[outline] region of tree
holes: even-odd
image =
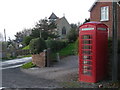
[[[31,36],[34,38],[42,37],[45,41],[46,39],[47,41],[48,37],[53,38],[55,38],[59,36],[54,33],[56,26],[55,22],[50,22],[46,19],[40,19],[42,20],[38,21],[34,28],[32,30]]]
[[[77,29],[77,25],[72,23],[71,25],[70,25],[72,29],[76,30]]]
[[[0,32],[0,42],[3,41],[3,36]]]
[[[15,38],[16,36],[15,42],[20,43],[22,42],[25,37],[30,35],[32,30],[30,29],[25,29],[22,31],[20,31],[16,33]]]
[[[71,29],[67,36],[67,38],[69,42],[73,42],[76,41],[76,40],[78,36],[78,34],[77,30],[73,29]]]
[[[26,36],[23,40],[23,42],[26,46],[29,45],[30,42],[33,38],[30,36]]]
[[[43,51],[45,48],[46,50],[46,45],[45,40],[44,40],[41,38],[36,38],[31,40],[29,45],[30,45],[31,52],[32,51],[35,55],[35,53],[39,53]]]

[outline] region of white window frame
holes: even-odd
[[[109,6],[103,6],[105,7],[101,7],[101,20],[99,21],[108,21],[109,19]]]

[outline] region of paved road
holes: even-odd
[[[6,69],[19,67],[23,64],[31,61],[32,59],[32,57],[28,57],[19,59],[9,60],[1,62],[2,68],[0,68],[1,69]]]
[[[19,67],[13,68],[9,68],[1,70],[3,71],[2,74],[2,85],[3,87],[14,88],[49,88],[47,87],[51,88],[55,88],[58,87],[56,88],[62,87],[60,82],[69,80],[72,79],[68,77],[73,77],[75,73],[75,75],[76,75],[78,71],[78,63],[77,56],[71,56],[67,57],[63,59],[59,62],[54,65],[53,67],[40,68],[24,69],[20,69]]]
[[[57,83],[53,80],[48,80],[41,78],[36,77],[25,73],[23,72],[21,72],[20,68],[16,68],[12,69],[7,69],[3,70],[2,75],[2,87],[11,88],[38,88],[53,87],[58,87]]]

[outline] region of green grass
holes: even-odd
[[[27,55],[23,56],[23,58],[26,57],[31,57],[33,55],[29,54],[31,55]]]
[[[37,66],[31,62],[29,62],[27,63],[22,65],[21,67],[24,69],[26,69],[31,68]]]
[[[60,56],[64,56],[73,55],[75,54],[75,43],[71,43],[69,44],[68,45],[68,46],[59,51]]]
[[[57,54],[55,53],[59,53],[60,58],[61,58],[71,55],[76,55],[78,50],[78,44],[77,46],[78,42],[77,40],[76,42],[68,44],[66,47],[57,52],[52,52],[50,56],[51,59],[54,63],[57,59]]]
[[[21,50],[28,50],[29,49],[29,45],[27,46],[26,46]]]

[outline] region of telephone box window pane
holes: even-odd
[[[93,63],[90,61],[83,61],[83,64],[86,64],[91,65]]]
[[[82,35],[82,39],[91,39],[92,38],[91,35]]]
[[[83,58],[83,60],[91,60],[92,58],[93,57],[89,56],[84,55]]]
[[[83,69],[90,70],[92,69],[91,66],[83,66]]]
[[[83,44],[91,44],[91,40],[83,40]]]
[[[92,51],[85,51],[81,52],[84,54],[88,54],[88,55],[92,54]]]
[[[83,74],[86,75],[92,76],[90,75],[92,75],[91,71],[87,71],[83,70]]]
[[[91,46],[89,45],[85,45],[84,44],[83,49],[91,49]]]

